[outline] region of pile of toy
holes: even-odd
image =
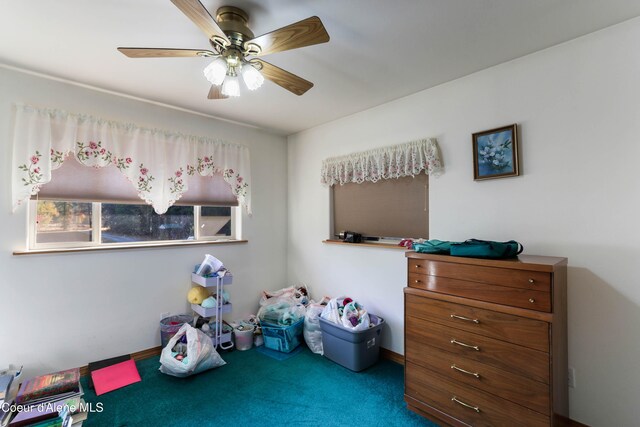
[[[308,303],[308,292],[305,285],[285,288],[275,291],[263,291],[260,303],[261,308],[258,310],[257,316],[260,322],[268,323],[272,325],[287,326],[294,324],[304,318],[306,307]]]
[[[229,303],[229,295],[226,290],[222,290],[218,296],[215,292],[211,293],[207,288],[200,286],[193,286],[189,291],[187,297],[188,301],[192,304],[200,305],[204,308],[215,308],[219,299],[222,305]]]
[[[160,370],[163,373],[179,377],[184,377],[224,365],[224,361],[217,352],[214,347],[211,339],[200,330],[195,328],[188,324],[184,324],[163,349],[161,353],[160,360],[161,365]]]
[[[348,297],[342,297],[331,299],[323,310],[321,317],[324,319],[332,322],[354,331],[359,331],[368,329],[371,325],[370,318],[368,313],[361,304]]]
[[[171,352],[171,356],[178,361],[186,365],[190,362],[187,353],[187,337],[185,333],[173,347]]]

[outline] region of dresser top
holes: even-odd
[[[429,254],[409,251],[405,253],[406,258],[420,259],[460,264],[486,266],[493,267],[551,272],[560,267],[566,266],[568,258],[533,255],[520,255],[516,258],[504,259],[487,259]]]

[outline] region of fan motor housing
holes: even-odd
[[[245,11],[239,8],[231,6],[223,6],[218,9],[216,15],[216,20],[218,24],[233,45],[241,47],[245,40],[249,40],[254,38],[254,33],[247,27],[249,16]]]

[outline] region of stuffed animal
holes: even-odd
[[[187,297],[188,301],[192,304],[200,305],[205,299],[209,297],[209,293],[206,288],[199,286],[195,286],[190,289]]]
[[[204,300],[201,304],[202,307],[205,308],[212,308],[216,307],[217,301],[213,296],[210,296]]]

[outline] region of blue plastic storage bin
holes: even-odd
[[[292,351],[300,345],[303,331],[304,319],[303,318],[291,326],[282,326],[261,322],[262,333],[265,347],[274,350],[286,353],[288,353]]]

